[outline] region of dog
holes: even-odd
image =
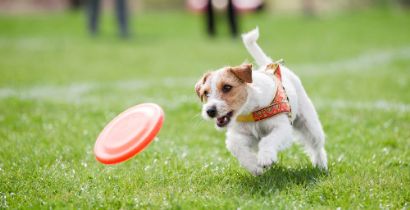
[[[205,120],[215,120],[215,125],[218,130],[226,130],[226,147],[237,159],[242,166],[255,176],[260,175],[274,163],[278,162],[278,152],[290,146],[293,142],[293,135],[298,134],[300,142],[304,147],[314,166],[327,171],[327,155],[324,147],[325,141],[325,135],[317,113],[299,78],[281,62],[273,62],[263,51],[256,42],[260,36],[257,28],[247,33],[242,35],[244,45],[259,66],[258,70],[253,70],[252,64],[244,64],[232,67],[224,67],[217,70],[205,73],[195,85],[195,91],[203,104],[201,115]]]

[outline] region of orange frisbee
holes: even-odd
[[[94,152],[97,160],[105,164],[115,164],[120,163],[129,159],[137,154],[147,147],[157,134],[162,126],[164,117],[164,113],[160,106],[152,103],[143,103],[130,108],[120,114],[111,121],[103,130],[99,135],[94,146]]]

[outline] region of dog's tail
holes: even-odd
[[[266,65],[272,62],[271,58],[267,57],[266,55],[256,42],[258,40],[259,36],[259,30],[260,29],[256,28],[255,29],[249,32],[242,35],[242,39],[246,48],[251,55],[255,60],[258,65],[261,66]]]

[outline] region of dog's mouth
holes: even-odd
[[[230,121],[232,116],[233,116],[233,111],[231,111],[226,114],[226,115],[216,118],[216,123],[218,127],[224,127],[229,124]]]

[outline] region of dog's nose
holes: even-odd
[[[209,117],[214,118],[217,114],[216,106],[212,106],[206,111]]]

